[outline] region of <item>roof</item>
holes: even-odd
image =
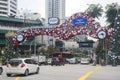
[[[61,54],[59,53],[66,54],[73,54],[70,52],[56,52],[53,54]]]
[[[29,40],[21,43],[23,44],[21,45],[27,45],[25,46],[29,45],[27,46],[31,45],[32,46],[36,44],[36,46],[41,46],[42,44],[38,42],[34,42],[34,40],[30,41]]]
[[[6,40],[0,39],[0,44],[4,44],[2,45],[6,44]]]
[[[3,16],[0,16],[0,21],[6,21],[11,22],[15,22],[18,23],[16,22],[23,23],[25,22],[25,19],[16,18]],[[27,24],[28,23],[35,24],[41,24],[42,26],[42,22],[39,20],[34,20],[26,19]]]
[[[30,27],[26,27],[22,28],[17,31],[18,32],[29,29],[38,28],[53,28],[53,26],[32,26]]]
[[[0,29],[0,33],[6,33],[10,31],[17,32],[14,30],[6,30]]]
[[[29,59],[33,59],[31,58],[13,58],[9,60],[22,60]]]

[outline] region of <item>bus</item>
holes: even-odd
[[[63,61],[65,63],[74,64],[78,63],[77,57],[76,59],[73,54],[70,52],[54,52],[56,53],[52,53],[51,57],[53,58],[51,59],[59,58],[59,60]]]
[[[56,52],[52,53],[52,59],[53,57],[66,58],[73,58],[73,54],[70,52]]]

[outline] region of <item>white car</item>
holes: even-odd
[[[70,64],[77,64],[78,62],[77,58],[69,58],[71,59],[66,59],[66,61]]]
[[[11,59],[7,65],[6,74],[8,77],[12,75],[13,74],[24,74],[26,76],[30,74],[30,73],[34,73],[38,74],[39,72],[39,66],[38,65],[33,59],[29,58],[13,58],[15,59]]]
[[[52,59],[53,58],[49,58],[48,60],[47,58],[47,64],[50,65],[51,65]]]
[[[81,58],[81,64],[89,64],[90,63],[90,59],[88,58]]]

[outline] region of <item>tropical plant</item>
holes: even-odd
[[[50,45],[49,47],[48,45],[47,51],[47,55],[49,55],[49,57],[52,53],[59,52],[61,51],[56,47],[52,45]]]
[[[89,14],[94,18],[100,19],[99,18],[101,15],[102,17],[103,8],[102,10],[103,7],[99,4],[90,4],[88,8],[85,12]]]
[[[115,20],[117,16],[118,12],[119,12],[120,12],[120,8],[117,7],[119,7],[118,3],[111,3],[113,4],[109,4],[105,7],[106,11],[105,10],[107,20],[106,21],[110,24],[107,26],[112,27],[116,26],[115,25]],[[119,13],[119,14],[120,14],[120,13]]]

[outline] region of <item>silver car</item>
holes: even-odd
[[[90,59],[88,58],[81,58],[81,64],[89,64],[90,63]]]
[[[29,58],[13,58],[15,59],[11,59],[7,65],[6,74],[8,77],[12,75],[13,74],[24,74],[26,76],[30,74],[30,73],[34,73],[38,74],[39,72],[39,66],[38,65],[33,59]]]

